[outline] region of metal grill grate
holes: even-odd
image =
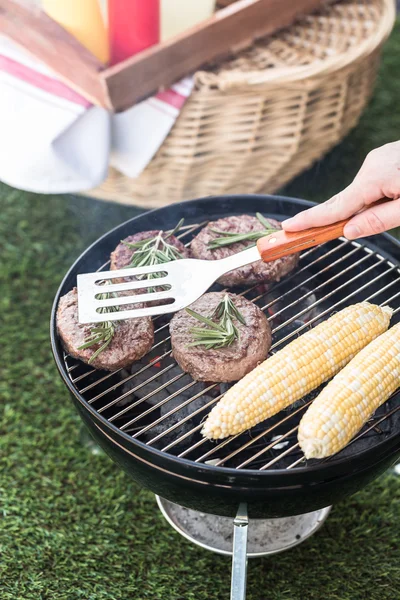
[[[112,373],[99,372],[65,354],[64,360],[70,379],[82,397],[110,422],[136,439],[165,452],[197,462],[239,469],[290,469],[306,464],[297,441],[297,430],[300,419],[319,390],[272,418],[248,431],[219,442],[209,442],[200,435],[203,420],[212,407],[226,391],[228,384],[207,384],[194,381],[178,367],[172,357],[167,318],[158,316],[155,320],[155,342],[152,349],[146,357],[132,366],[130,371],[122,370]],[[299,267],[296,272],[273,286],[256,286],[239,292],[266,311],[273,333],[273,353],[296,336],[347,305],[364,300],[369,300],[382,305],[389,304],[395,309],[394,323],[400,316],[400,269],[371,247],[341,239],[310,250],[302,254]],[[388,436],[400,422],[400,401],[398,393],[383,405],[355,439],[339,455],[343,456],[373,445],[377,436]],[[205,223],[184,227],[180,236],[188,245],[193,236]],[[108,261],[100,270],[108,268]]]

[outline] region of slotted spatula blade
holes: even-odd
[[[131,268],[86,274],[77,275],[78,305],[78,315],[80,324],[94,323],[165,314],[177,311],[191,304],[196,300],[223,274],[238,267],[260,260],[260,255],[256,246],[226,259],[212,261],[193,259],[183,259],[149,267]],[[136,277],[135,280],[121,283],[112,283],[113,279]],[[141,307],[142,303],[166,301],[170,302],[153,306]],[[119,307],[116,312],[105,312],[101,310],[109,307]],[[164,274],[156,278],[138,279],[137,278],[157,274]],[[123,295],[118,296],[118,292],[126,292],[133,291],[135,295]],[[95,298],[106,293],[110,297],[106,299]],[[151,290],[165,288],[161,291],[149,291],[149,287]],[[118,297],[112,297],[115,293]]]
[[[184,259],[150,266],[77,275],[78,303],[78,315],[80,324],[97,323],[165,314],[181,310],[196,301],[220,276],[233,270],[260,260],[267,262],[286,256],[341,236],[347,220],[327,226],[305,230],[297,233],[275,232],[258,240],[257,245],[223,259],[213,261],[194,259]],[[123,282],[113,283],[113,280],[122,278]],[[147,303],[162,302],[155,306]],[[130,290],[135,295],[127,295]],[[131,281],[125,280],[133,277]]]

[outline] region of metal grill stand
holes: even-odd
[[[231,600],[244,600],[245,596],[247,564],[247,558],[260,557],[285,551],[303,542],[320,528],[328,517],[331,507],[327,507],[317,511],[285,518],[269,519],[248,519],[246,504],[240,505],[235,519],[203,513],[189,509],[156,496],[157,503],[164,517],[175,530],[188,540],[203,548],[223,555],[232,556],[232,581]]]

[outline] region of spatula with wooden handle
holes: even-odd
[[[157,265],[77,275],[79,323],[83,324],[159,315],[174,312],[187,307],[200,297],[221,276],[235,269],[262,259],[266,263],[337,238],[343,235],[343,230],[348,220],[344,220],[327,226],[309,229],[294,233],[287,233],[282,230],[272,233],[258,240],[257,245],[226,258],[212,261],[193,259],[183,259]],[[163,301],[160,305],[143,307],[143,303],[152,302]],[[133,280],[113,284],[114,279],[136,278]],[[132,291],[134,295],[127,295],[127,291]],[[153,291],[155,287],[163,291]],[[118,292],[125,292],[120,297]]]

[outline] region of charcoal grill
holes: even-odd
[[[146,213],[123,224],[105,235],[84,252],[67,273],[55,298],[51,320],[51,338],[56,364],[80,414],[98,444],[137,482],[155,493],[167,519],[187,537],[223,553],[230,550],[196,539],[196,532],[187,530],[190,519],[198,521],[199,513],[216,515],[221,528],[227,517],[235,519],[235,553],[232,585],[238,599],[244,596],[247,519],[287,519],[285,539],[280,546],[276,539],[274,548],[254,548],[250,554],[275,552],[298,543],[319,527],[329,511],[328,507],[358,490],[394,463],[400,454],[400,392],[396,394],[380,408],[346,449],[325,461],[305,460],[297,442],[296,434],[299,421],[318,390],[278,415],[246,432],[222,441],[212,442],[201,438],[200,431],[203,419],[227,389],[225,385],[198,383],[182,372],[171,356],[167,317],[155,318],[155,343],[148,355],[129,369],[110,373],[97,371],[65,354],[56,333],[55,314],[59,298],[75,285],[77,273],[109,268],[108,256],[122,238],[141,230],[170,229],[184,216],[186,222],[178,237],[187,244],[208,221],[230,215],[260,212],[271,218],[284,219],[312,205],[304,200],[274,196],[251,195],[214,197],[183,203]],[[370,239],[350,242],[343,238],[303,252],[298,269],[279,283],[236,290],[265,310],[273,330],[273,353],[293,338],[349,304],[366,300],[382,305],[389,304],[395,309],[392,324],[400,319],[400,243],[389,235],[383,234]],[[288,529],[293,525],[292,538],[288,540]]]

